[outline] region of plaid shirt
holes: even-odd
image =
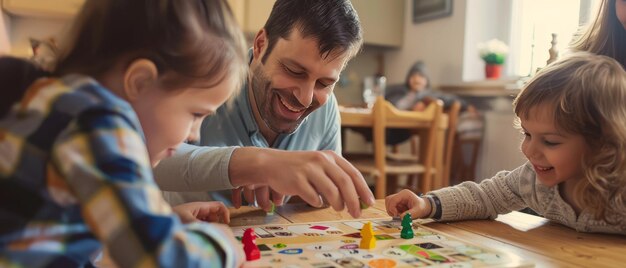
[[[0,122],[0,267],[34,267],[49,266],[62,267],[93,266],[92,262],[104,246],[115,263],[122,267],[152,267],[156,266],[175,267],[199,266],[206,267],[232,267],[234,246],[214,225],[203,223],[183,225],[173,213],[171,207],[163,200],[158,187],[154,182],[143,135],[138,119],[129,104],[114,95],[91,79],[73,75],[58,79],[40,78],[28,89],[23,98]]]

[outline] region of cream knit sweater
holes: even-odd
[[[484,180],[480,183],[466,182],[453,187],[448,187],[428,193],[436,196],[440,199],[442,212],[440,221],[447,221],[469,219],[494,219],[499,215],[529,207],[546,218],[582,232],[594,232],[626,234],[626,219],[621,218],[622,225],[612,225],[604,221],[595,220],[592,214],[588,211],[583,211],[577,216],[573,208],[563,200],[559,193],[558,186],[550,187],[543,186],[536,178],[536,174],[529,162],[511,171],[500,171],[493,178]],[[626,206],[621,208],[626,210]]]

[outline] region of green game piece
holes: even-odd
[[[274,244],[273,247],[276,248],[283,248],[287,247],[287,245],[282,243],[276,243],[278,244]]]
[[[363,200],[359,199],[360,207],[360,209],[363,209],[361,210],[369,208],[369,204],[368,206]]]
[[[412,221],[411,217],[409,213],[407,213],[403,218],[401,224],[403,228],[402,227],[401,234],[401,238],[406,239],[410,239],[414,237],[414,234],[412,228]]]
[[[271,203],[271,207],[269,212],[267,212],[267,215],[274,215],[276,207],[274,203],[272,201]]]

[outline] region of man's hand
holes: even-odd
[[[319,207],[323,205],[320,195],[337,211],[343,210],[345,206],[353,217],[360,217],[360,205],[359,198],[366,204],[372,206],[375,201],[373,195],[360,172],[345,159],[332,151],[287,151],[263,148],[244,147],[235,149],[232,155],[229,170],[231,182],[234,186],[246,186],[250,185],[263,186],[268,186],[274,191],[283,195],[297,195],[312,206]],[[268,200],[268,190],[258,187],[255,192],[257,202],[262,203]]]
[[[174,207],[173,210],[179,217],[183,223],[188,223],[200,220],[200,221],[213,222],[219,222],[227,224],[230,222],[230,212],[222,202],[215,201],[211,202],[192,202],[179,205]]]
[[[234,208],[239,208],[242,204],[242,192],[245,200],[250,204],[258,204],[261,208],[267,212],[271,211],[272,206],[272,202],[275,206],[279,206],[283,205],[284,199],[284,195],[272,190],[267,186],[255,187],[255,185],[249,185],[244,187],[240,187],[232,190],[232,200]],[[271,193],[271,203],[270,200],[270,191]]]

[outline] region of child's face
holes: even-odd
[[[538,180],[544,185],[551,187],[568,180],[577,180],[583,178],[583,171],[581,165],[582,156],[590,151],[582,135],[567,133],[557,130],[553,118],[551,105],[539,105],[541,106],[531,108],[527,118],[520,118],[522,128],[525,135],[521,148],[524,154],[532,164],[537,175]]]
[[[409,79],[409,85],[411,90],[416,91],[421,91],[425,89],[428,82],[427,78],[422,75],[418,73],[414,73],[416,74],[411,75]]]
[[[618,19],[621,23],[624,30],[626,30],[626,0],[616,0],[615,2],[615,6],[616,14]]]
[[[202,121],[207,115],[215,112],[219,106],[223,104],[231,94],[235,85],[228,77],[213,88],[204,88],[191,86],[183,89],[167,89],[157,88],[151,89],[132,105],[140,120],[146,139],[147,147],[152,166],[156,166],[161,160],[172,155],[180,144],[186,140],[195,141],[199,139],[199,129]]]

